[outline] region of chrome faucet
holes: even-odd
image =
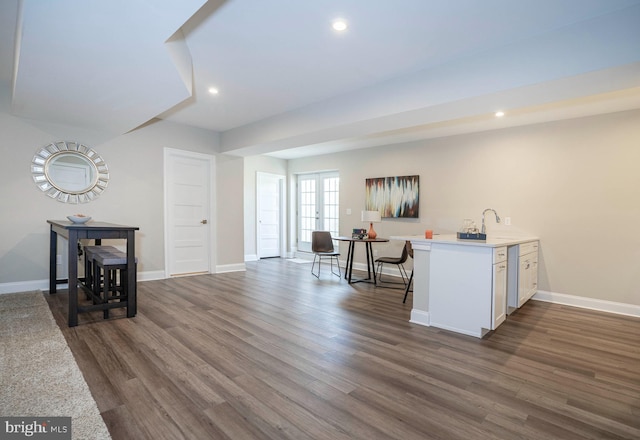
[[[495,215],[497,224],[501,222],[500,218],[495,210],[491,208],[490,208],[483,210],[482,217],[482,221],[481,232],[482,234],[486,234],[485,215],[488,211],[492,211]]]

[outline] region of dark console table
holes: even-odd
[[[127,255],[126,271],[129,294],[129,305],[127,309],[127,317],[134,317],[136,313],[136,297],[135,232],[139,227],[126,226],[102,222],[90,222],[83,224],[77,224],[64,220],[46,220],[50,225],[50,263],[49,294],[55,294],[57,284],[67,280],[58,280],[56,263],[57,249],[57,239],[58,235],[67,239],[68,249],[68,280],[69,302],[68,325],[72,327],[78,325],[78,313],[105,309],[110,304],[96,304],[84,306],[78,306],[78,262],[79,258],[78,239],[94,239],[97,245],[104,239],[126,239]]]

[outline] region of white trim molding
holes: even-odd
[[[139,282],[165,279],[165,271],[163,270],[156,270],[158,271],[153,271],[139,272],[137,275],[137,281]]]
[[[4,283],[0,284],[0,294],[30,292],[39,290],[44,291],[49,291],[49,279],[45,279],[43,280],[33,280],[29,281],[17,282]],[[59,289],[64,289],[68,288],[68,284],[59,284]]]
[[[0,294],[25,292],[29,292],[39,290],[47,292],[49,291],[49,278],[45,279],[25,281],[21,282],[1,283],[0,286]],[[139,282],[165,279],[165,274],[164,270],[154,271],[138,272],[137,277],[137,281]],[[57,289],[63,290],[69,288],[67,283],[57,285]]]
[[[246,265],[243,263],[240,263],[236,264],[220,265],[216,266],[216,274],[231,272],[247,271],[246,270]]]
[[[409,322],[425,326],[430,326],[430,317],[428,312],[421,310],[416,309],[414,308],[411,312],[410,320]]]
[[[534,300],[588,309],[598,311],[623,315],[640,318],[640,306],[636,305],[583,297],[539,290],[532,298]],[[26,292],[39,290],[48,292],[49,286],[49,279],[18,282],[0,283],[0,294]],[[410,322],[423,325],[430,326],[429,312],[412,308]],[[158,271],[140,272],[138,276],[138,282],[165,279],[163,270]],[[220,265],[216,266],[216,273],[246,271],[246,266],[243,262],[239,264]],[[67,284],[60,284],[59,289],[67,289]],[[362,270],[366,270],[366,266],[362,265]]]
[[[590,298],[553,292],[539,290],[531,299],[535,300],[583,308],[599,311],[636,317],[640,317],[640,306],[631,304],[610,301]]]

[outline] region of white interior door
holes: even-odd
[[[211,256],[213,252],[210,245],[213,225],[211,211],[214,156],[205,155],[177,150],[165,149],[165,192],[166,264],[168,276],[177,276],[207,273],[211,271]]]
[[[259,258],[279,257],[283,255],[283,244],[284,232],[282,227],[283,223],[284,176],[258,172],[256,177],[257,187],[257,231],[256,235],[257,239],[257,253]]]

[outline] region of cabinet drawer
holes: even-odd
[[[520,256],[534,252],[538,252],[538,241],[532,241],[534,242],[529,242],[520,244],[519,247],[519,254]]]
[[[493,264],[501,262],[506,261],[507,257],[507,248],[508,247],[504,246],[502,247],[494,248],[493,255]]]

